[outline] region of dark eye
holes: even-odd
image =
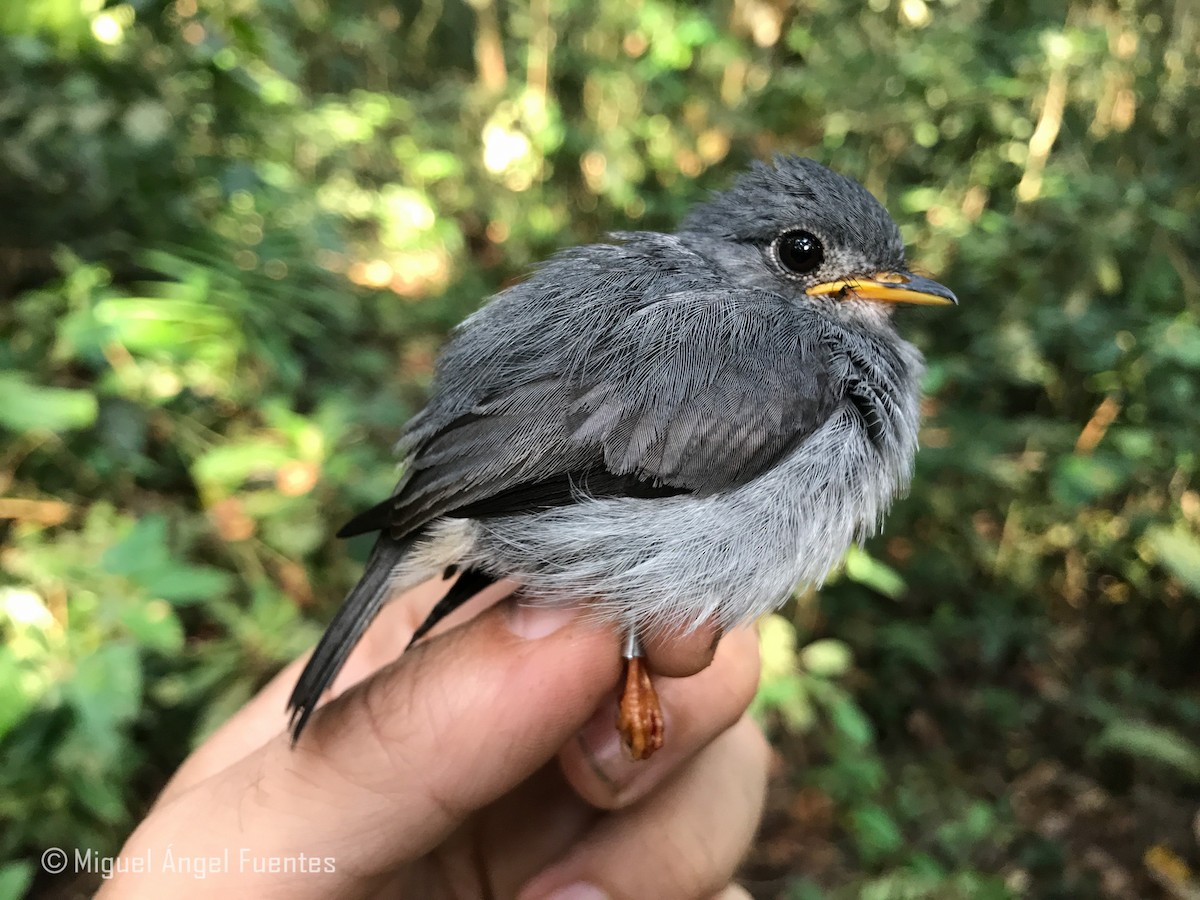
[[[824,259],[824,249],[817,237],[808,231],[794,230],[781,234],[775,241],[775,253],[780,264],[788,273],[799,275],[811,273],[820,266]]]

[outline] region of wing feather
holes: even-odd
[[[494,342],[486,359],[459,357],[478,371],[473,392],[459,388],[452,410],[422,413],[403,445],[408,453],[408,467],[388,510],[388,530],[396,539],[412,533],[440,515],[499,515],[571,502],[588,495],[658,496],[684,492],[704,495],[731,489],[761,474],[818,428],[837,406],[827,339],[821,321],[780,296],[766,291],[691,287],[641,298],[639,302],[615,306],[621,314],[608,322],[595,310],[578,314],[587,337],[537,343],[534,335]],[[360,527],[380,521],[379,508],[354,520]]]

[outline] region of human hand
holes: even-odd
[[[745,714],[759,675],[754,631],[737,629],[716,644],[711,629],[646,646],[654,672],[691,678],[658,678],[668,737],[665,748],[645,763],[624,757],[614,725],[620,656],[616,632],[585,623],[572,611],[523,607],[510,600],[495,605],[461,627],[398,655],[442,587],[430,583],[390,603],[368,632],[294,749],[285,732],[284,703],[304,660],[287,667],[185,761],[122,851],[122,858],[151,860],[144,873],[120,872],[104,885],[100,897],[213,895],[311,897],[519,898],[523,900],[746,897],[730,880],[760,817],[769,752],[761,734]],[[205,878],[165,870],[161,864],[167,847],[174,858],[212,858]],[[476,598],[446,625],[454,625],[504,592],[499,584]]]

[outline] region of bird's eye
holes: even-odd
[[[814,234],[804,230],[786,231],[774,240],[774,251],[779,263],[786,272],[797,275],[804,275],[812,272],[820,266],[824,259],[824,250],[822,244]]]

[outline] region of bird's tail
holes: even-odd
[[[363,576],[348,595],[324,633],[291,693],[287,706],[290,716],[289,727],[294,745],[321,697],[343,666],[349,654],[381,609],[389,594],[393,573],[416,541],[412,538],[397,541],[384,534],[378,539],[367,562]]]

